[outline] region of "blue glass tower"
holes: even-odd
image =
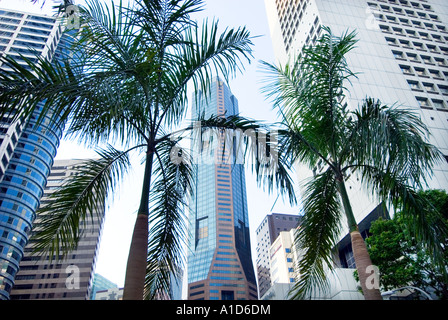
[[[46,116],[38,125],[37,121],[40,115],[40,110],[36,110],[29,120],[12,122],[8,117],[0,119],[0,251],[0,299],[8,299],[23,253],[41,197],[62,135],[63,128],[57,126]],[[10,10],[0,10],[0,52],[13,56],[20,63],[26,66],[23,56],[37,62],[35,55],[36,50],[43,58],[51,60],[56,54],[58,45],[63,38],[62,27],[55,17],[51,17]],[[0,65],[0,69],[8,67]]]
[[[224,144],[228,139],[225,132],[217,131],[208,135],[204,133],[200,138],[194,133],[192,149],[194,157],[195,178],[194,189],[192,196],[189,222],[190,226],[188,260],[188,298],[192,300],[257,300],[257,289],[251,255],[244,168],[243,164],[236,162],[238,153],[233,144],[229,149],[229,144]],[[213,115],[222,117],[238,114],[238,101],[223,82],[218,79],[212,85],[210,95],[206,98],[200,91],[196,96],[193,105],[193,120],[203,115],[207,118]]]

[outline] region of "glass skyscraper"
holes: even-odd
[[[229,143],[225,131],[216,131],[212,133],[208,135],[205,131],[202,135],[194,134],[192,140],[192,148],[194,160],[194,189],[190,205],[188,261],[188,299],[195,300],[252,300],[257,299],[257,288],[251,254],[244,167],[238,160],[238,151],[235,143]],[[228,88],[219,78],[213,82],[209,96],[204,96],[200,91],[195,97],[193,104],[193,119],[203,116],[207,118],[213,115],[221,117],[238,114],[238,101]],[[238,139],[237,135],[234,140]]]
[[[23,255],[23,251],[28,239],[37,208],[58,147],[63,128],[56,126],[47,116],[38,125],[39,109],[27,121],[14,121],[8,116],[0,119],[0,299],[9,299],[10,292]],[[25,58],[37,63],[36,52],[43,58],[51,60],[57,55],[58,47],[63,40],[63,26],[56,18],[43,15],[26,13],[12,10],[0,9],[0,54],[12,55],[18,63],[28,67],[24,59]],[[8,67],[0,64],[0,69],[4,70]]]
[[[97,261],[105,207],[105,204],[98,203],[88,214],[93,216],[80,222],[80,236],[77,248],[69,252],[63,259],[56,257],[51,261],[48,253],[37,254],[33,253],[35,243],[32,237],[24,250],[24,255],[20,263],[20,269],[15,278],[15,283],[10,294],[10,299],[30,299],[85,300],[89,299],[93,283],[95,266]],[[85,160],[55,160],[44,189],[45,193],[40,201],[42,205],[48,202],[48,197],[56,190],[63,185],[66,179],[76,173],[76,169],[85,165]],[[38,213],[33,224],[33,230],[38,230],[41,225],[44,216]]]

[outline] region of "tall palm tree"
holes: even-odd
[[[251,59],[251,36],[246,28],[228,29],[219,34],[217,21],[205,21],[200,27],[191,15],[203,9],[203,0],[136,0],[131,8],[112,2],[108,6],[98,0],[88,0],[86,7],[79,7],[80,30],[72,40],[72,45],[59,53],[68,55],[61,63],[53,63],[40,59],[36,65],[29,62],[30,72],[10,57],[3,57],[3,63],[13,70],[0,73],[0,101],[4,112],[12,112],[24,118],[32,114],[43,100],[42,114],[54,114],[53,121],[65,125],[67,135],[92,146],[109,145],[99,151],[99,159],[86,161],[84,166],[51,196],[50,202],[39,210],[46,216],[42,229],[36,231],[36,250],[47,249],[57,258],[75,248],[79,237],[79,227],[82,221],[96,218],[88,215],[96,206],[103,205],[108,197],[112,197],[116,185],[131,166],[130,152],[142,152],[145,166],[141,197],[130,248],[125,280],[124,299],[153,298],[162,291],[169,292],[171,275],[178,272],[182,265],[182,246],[185,235],[184,216],[185,198],[189,191],[192,179],[189,158],[176,137],[171,133],[184,119],[187,108],[187,86],[193,85],[193,89],[207,91],[213,75],[219,73],[226,78],[242,70],[245,62]],[[214,118],[203,122],[204,126],[256,128],[253,122],[234,117],[230,119]],[[174,149],[177,157],[181,153],[183,161],[172,161]],[[124,151],[110,145],[123,145]]]
[[[347,110],[345,103],[346,85],[355,75],[348,67],[345,57],[355,46],[357,41],[355,32],[345,33],[340,37],[334,36],[329,28],[324,28],[324,33],[314,46],[305,47],[297,59],[281,67],[264,62],[263,66],[267,74],[263,90],[272,100],[282,118],[282,128],[279,132],[279,141],[283,155],[288,156],[291,166],[295,161],[314,170],[319,162],[324,164],[323,169],[308,180],[303,189],[303,202],[305,214],[295,240],[296,245],[303,254],[298,265],[299,278],[293,289],[292,298],[308,298],[314,289],[326,287],[326,268],[333,269],[332,252],[341,233],[341,221],[344,214],[348,224],[356,265],[365,299],[382,299],[379,290],[369,282],[372,270],[367,268],[372,264],[363,239],[360,233],[346,188],[346,181],[350,172],[358,176],[368,189],[386,203],[397,204],[397,200],[401,199],[408,215],[414,217],[408,227],[420,240],[429,245],[437,252],[441,252],[440,244],[435,241],[434,234],[421,210],[422,200],[415,191],[424,181],[425,175],[431,173],[431,168],[441,157],[441,153],[424,139],[430,134],[415,112],[396,106],[385,106],[377,100],[368,97],[355,111]],[[446,235],[446,225],[439,224],[435,227]]]

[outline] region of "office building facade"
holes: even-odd
[[[33,253],[33,240],[32,236],[24,251],[24,256],[19,264],[20,270],[15,277],[15,283],[10,295],[11,300],[27,299],[88,300],[93,286],[94,274],[102,227],[105,208],[103,204],[99,204],[96,212],[87,213],[87,221],[80,221],[80,238],[77,248],[63,257],[55,257],[51,261],[48,254]],[[41,202],[44,206],[48,196],[64,183],[65,179],[75,173],[76,167],[84,165],[82,160],[56,160],[49,176]],[[34,222],[34,231],[39,229],[43,217],[38,214]]]
[[[39,202],[58,147],[63,128],[57,126],[46,116],[40,124],[36,124],[40,114],[38,109],[27,121],[12,121],[12,116],[6,116],[0,119],[0,299],[8,299],[23,253],[23,249],[27,241]],[[63,40],[63,26],[56,18],[43,15],[26,13],[12,10],[0,9],[0,53],[12,56],[17,62],[30,69],[26,64],[25,59],[29,59],[32,63],[37,63],[36,53],[45,59],[52,60],[57,54],[58,46]],[[9,67],[0,63],[0,69],[5,70]]]
[[[118,285],[107,279],[101,275],[97,273],[95,273],[93,279],[92,288],[90,294],[90,300],[96,300],[96,292],[99,291],[106,291],[109,289],[118,289]]]
[[[371,0],[338,1],[332,0],[265,0],[266,7],[276,59],[282,65],[299,54],[304,45],[313,44],[322,33],[322,26],[329,26],[335,35],[341,35],[345,32],[356,30],[358,42],[356,46],[346,57],[349,69],[357,73],[357,78],[352,78],[350,83],[346,83],[346,102],[349,109],[356,109],[367,96],[379,99],[383,104],[394,105],[415,111],[430,130],[429,141],[439,148],[448,160],[448,24],[448,3],[443,0],[391,0],[387,1]],[[378,201],[367,195],[358,178],[354,173],[347,182],[347,187],[357,222],[361,221],[371,212],[377,208]],[[442,162],[434,168],[434,175],[428,178],[429,188],[448,189],[448,162]],[[300,179],[313,175],[311,171],[298,164],[298,174]],[[343,230],[340,236],[345,236],[348,230]]]
[[[273,213],[266,216],[260,224],[256,231],[257,239],[256,251],[257,255],[256,263],[257,265],[257,272],[259,295],[260,299],[271,286],[271,278],[270,274],[271,270],[270,265],[270,247],[279,236],[281,232],[286,232],[296,228],[300,222],[300,216],[294,215]]]
[[[226,133],[220,131],[215,134],[198,136],[194,134],[192,140],[192,150],[194,161],[194,188],[192,196],[189,223],[188,276],[188,299],[197,300],[250,300],[257,299],[257,288],[251,255],[248,217],[244,170],[243,164],[235,161],[238,156],[238,150],[232,145],[228,148],[229,144],[225,145]],[[199,92],[196,96],[193,103],[193,120],[203,115],[206,119],[212,115],[223,117],[230,115],[238,114],[238,102],[224,83],[218,79],[213,82],[209,96],[205,96]]]

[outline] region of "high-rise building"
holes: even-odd
[[[118,289],[118,285],[109,280],[101,275],[97,273],[96,272],[93,278],[92,289],[90,295],[90,300],[96,300],[96,292],[99,291],[106,291],[109,289]]]
[[[15,282],[10,295],[11,299],[55,299],[86,300],[90,298],[90,293],[93,285],[94,271],[96,263],[105,208],[103,204],[99,204],[99,212],[88,212],[86,221],[80,221],[80,239],[76,249],[67,254],[65,258],[55,257],[51,262],[48,254],[33,253],[33,237],[25,247],[24,256],[20,263],[20,271],[16,274]],[[45,204],[48,196],[64,183],[65,179],[76,172],[76,168],[83,165],[83,160],[56,160],[50,174],[41,203]],[[40,224],[42,220],[42,216],[38,214],[34,223],[35,230],[39,229]]]
[[[0,119],[0,299],[8,299],[23,253],[23,249],[28,240],[28,235],[31,230],[36,211],[55,155],[63,129],[57,126],[47,116],[37,125],[40,114],[38,109],[27,121],[12,121],[12,117],[6,116]],[[54,61],[62,42],[66,41],[61,23],[54,17],[11,10],[0,9],[0,54],[12,55],[16,61],[28,68],[25,59],[37,63],[36,53],[45,59]],[[5,70],[9,67],[0,63],[0,70]]]
[[[198,136],[194,135],[192,141],[192,147],[194,158],[194,188],[192,196],[189,222],[188,275],[188,299],[223,300],[232,300],[243,299],[250,300],[257,299],[257,288],[251,254],[244,168],[238,160],[238,151],[234,144],[228,145],[229,140],[224,131],[215,131],[214,134]],[[212,115],[222,117],[238,114],[238,103],[236,98],[222,81],[218,79],[212,83],[209,97],[198,91],[193,104],[193,120],[204,115],[206,119]],[[237,135],[233,142],[239,139]]]
[[[256,262],[257,266],[259,297],[261,298],[271,286],[270,267],[270,248],[281,232],[289,231],[297,227],[300,222],[300,216],[296,215],[272,213],[266,216],[260,224],[256,231],[257,237],[257,244],[256,248],[257,256]]]
[[[288,300],[292,298],[293,290],[295,283],[299,277],[296,270],[296,266],[299,260],[300,252],[294,244],[297,228],[294,228],[289,231],[281,231],[279,235],[270,247],[269,254],[269,258],[271,267],[270,271],[271,285],[265,293],[260,298],[260,300]],[[335,268],[333,271],[327,274],[328,290],[315,290],[310,299],[323,300],[362,300],[363,296],[359,291],[357,282],[353,276],[354,269],[346,268]],[[364,224],[369,221],[363,221]]]
[[[266,9],[277,62],[283,65],[290,59],[298,56],[304,45],[313,44],[322,33],[322,26],[329,26],[335,35],[341,35],[347,31],[357,31],[358,44],[346,57],[348,66],[358,76],[345,84],[347,89],[345,101],[349,109],[356,109],[367,96],[379,99],[382,103],[410,109],[420,114],[422,120],[430,130],[430,142],[438,147],[448,161],[448,3],[443,0],[391,0],[387,1],[371,0],[353,0],[349,1],[321,0],[265,0]],[[347,187],[357,222],[361,221],[371,212],[377,209],[378,202],[367,195],[355,173],[347,182]],[[448,189],[448,162],[444,162],[434,168],[434,175],[428,178],[429,188]],[[301,180],[313,173],[298,165],[298,173]],[[348,230],[343,230],[341,236],[345,236]]]

